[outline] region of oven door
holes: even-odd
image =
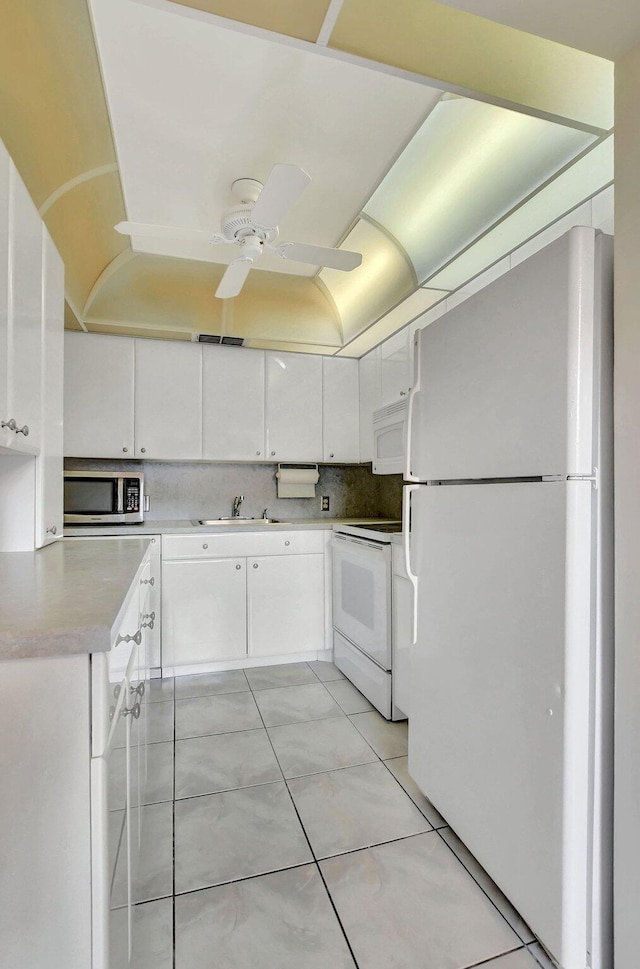
[[[333,626],[345,637],[367,655],[384,670],[391,670],[391,548],[389,544],[383,544],[337,533],[332,538],[333,570]]]

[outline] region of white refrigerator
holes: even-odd
[[[408,563],[414,577],[416,610],[409,731],[409,772],[530,926],[562,969],[611,969],[612,735],[612,239],[578,226],[415,335],[414,382],[408,407],[407,485],[404,497]]]

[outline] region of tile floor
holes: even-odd
[[[407,772],[407,724],[386,722],[332,664],[316,662],[152,681],[150,691],[147,805],[144,809],[142,854],[136,885],[134,969],[390,969],[463,969],[481,964],[484,969],[546,969],[545,955],[517,913],[414,784]],[[116,929],[124,908],[113,918]]]

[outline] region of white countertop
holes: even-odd
[[[143,536],[138,541],[100,540],[81,542],[58,542],[33,552],[0,552],[0,659],[55,656],[106,651],[110,648],[113,629],[131,584],[149,543]]]
[[[142,524],[128,525],[64,525],[64,537],[124,536],[129,537],[178,533],[233,533],[239,531],[277,531],[303,529],[322,529],[331,530],[334,524],[346,524],[363,525],[367,523],[387,521],[390,519],[372,518],[327,518],[299,519],[268,524],[263,524],[259,518],[237,523],[213,525],[194,525],[192,520],[146,521]]]

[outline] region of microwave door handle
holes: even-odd
[[[414,378],[413,385],[409,393],[407,413],[405,425],[405,432],[406,436],[405,445],[405,458],[406,464],[404,478],[408,481],[420,481],[421,479],[413,474],[411,470],[411,458],[412,436],[413,414],[416,396],[421,392],[421,362],[420,353],[421,331],[417,330],[415,335],[414,356]]]
[[[123,514],[124,510],[124,477],[117,477],[117,493],[116,514]]]
[[[410,530],[411,512],[411,496],[412,492],[417,491],[420,486],[414,484],[403,486],[403,499],[402,520],[403,524],[402,533],[402,538],[405,568],[413,589],[412,632],[412,645],[415,646],[417,641],[418,597],[418,577],[412,570],[411,565]]]

